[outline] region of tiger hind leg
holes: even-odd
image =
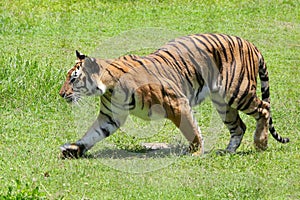
[[[218,93],[212,93],[211,96],[213,104],[217,111],[223,122],[226,126],[230,133],[230,140],[225,150],[221,150],[222,153],[226,152],[230,153],[234,153],[240,145],[246,130],[246,125],[245,125],[240,117],[237,109],[230,107]]]
[[[241,119],[239,115],[237,110],[233,109],[229,109],[229,112],[227,116],[231,116],[230,115],[233,117],[226,117],[224,123],[227,127],[230,132],[230,139],[229,143],[226,148],[226,152],[234,153],[236,150],[240,145],[243,138],[244,134],[246,130],[246,126]]]
[[[258,107],[257,112],[258,110],[257,116],[260,116],[255,120],[257,120],[256,124],[256,128],[254,136],[254,144],[256,149],[259,150],[265,150],[267,149],[268,141],[268,136],[269,118],[270,114],[269,110],[270,108],[269,103],[262,101],[261,100],[261,105]]]
[[[245,110],[243,110],[243,112],[255,118],[256,120],[256,129],[254,135],[254,145],[257,151],[258,150],[266,150],[268,145],[268,131],[270,116],[270,104],[267,102],[261,100],[257,97],[256,96],[252,102],[251,102],[249,107]]]

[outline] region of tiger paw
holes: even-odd
[[[195,144],[193,143],[189,145],[189,153],[193,156],[199,156],[203,154],[204,154],[204,152],[200,144]]]
[[[63,145],[60,147],[61,153],[62,151],[61,158],[64,159],[70,159],[74,158],[79,159],[77,158],[82,157],[83,153],[83,146],[78,145],[74,143],[70,144],[69,145],[68,143]]]
[[[191,153],[191,155],[196,157],[197,156],[201,156],[203,154],[202,150],[201,150]]]
[[[262,104],[260,108],[258,108],[258,112],[262,114],[261,115],[267,119],[269,118],[270,114],[270,104],[267,102],[262,101]]]
[[[264,142],[256,142],[255,141],[254,146],[256,150],[256,151],[261,152],[261,151],[265,151],[268,147],[267,141],[262,141]]]

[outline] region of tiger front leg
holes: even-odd
[[[83,137],[76,142],[74,143],[68,144],[70,143],[65,144],[60,147],[62,154],[61,156],[63,159],[68,158],[77,158],[81,157],[98,142],[111,135],[112,134],[125,122],[127,115],[120,116],[120,115],[116,116],[114,115],[112,116],[101,111],[97,119]]]
[[[74,143],[70,143],[72,144],[66,143],[68,144],[65,144],[60,147],[61,153],[61,157],[62,159],[71,158],[76,158],[76,159],[80,157],[82,157],[82,156],[84,152],[85,147],[82,145],[81,145]]]
[[[190,153],[194,156],[198,156],[203,154],[204,152],[203,144],[203,140],[200,129],[198,126],[196,121],[192,113],[192,109],[186,99],[180,99],[177,103],[175,107],[174,105],[172,109],[172,114],[168,114],[168,118],[178,127],[190,144],[188,149]]]

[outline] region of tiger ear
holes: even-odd
[[[87,73],[92,74],[100,74],[100,68],[98,64],[94,58],[86,57],[84,63],[84,67],[87,72]]]
[[[87,56],[83,54],[76,50],[76,56],[79,61],[81,61],[85,59],[86,57]]]

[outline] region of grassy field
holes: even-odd
[[[185,1],[181,0],[169,1],[155,0],[129,1],[58,1],[22,0],[13,2],[7,1],[0,1],[0,139],[0,199],[199,199],[300,199],[300,193],[300,92],[299,88],[300,76],[299,68],[300,48],[300,3],[296,1]],[[195,109],[206,143],[205,149],[210,152],[201,157],[180,156],[180,146],[185,142],[175,128],[168,121],[150,125],[133,119],[131,124],[138,127],[129,126],[99,144],[89,153],[87,158],[76,160],[59,160],[59,146],[67,142],[77,140],[88,127],[97,109],[98,100],[89,99],[84,107],[72,107],[59,97],[58,92],[68,69],[74,64],[76,48],[86,54],[104,58],[131,52],[147,53],[175,36],[208,32],[225,33],[239,36],[251,41],[262,51],[269,68],[271,91],[271,102],[275,126],[280,134],[291,139],[289,144],[283,146],[270,137],[268,151],[261,153],[254,151],[252,138],[255,127],[255,121],[246,115],[242,116],[248,128],[238,153],[233,155],[217,156],[216,149],[225,148],[229,139],[229,134],[219,121],[208,100]],[[170,152],[144,153],[139,149],[142,142],[168,142],[174,146]],[[83,116],[84,108],[89,108],[89,116]],[[154,128],[158,128],[153,135],[146,135]]]

